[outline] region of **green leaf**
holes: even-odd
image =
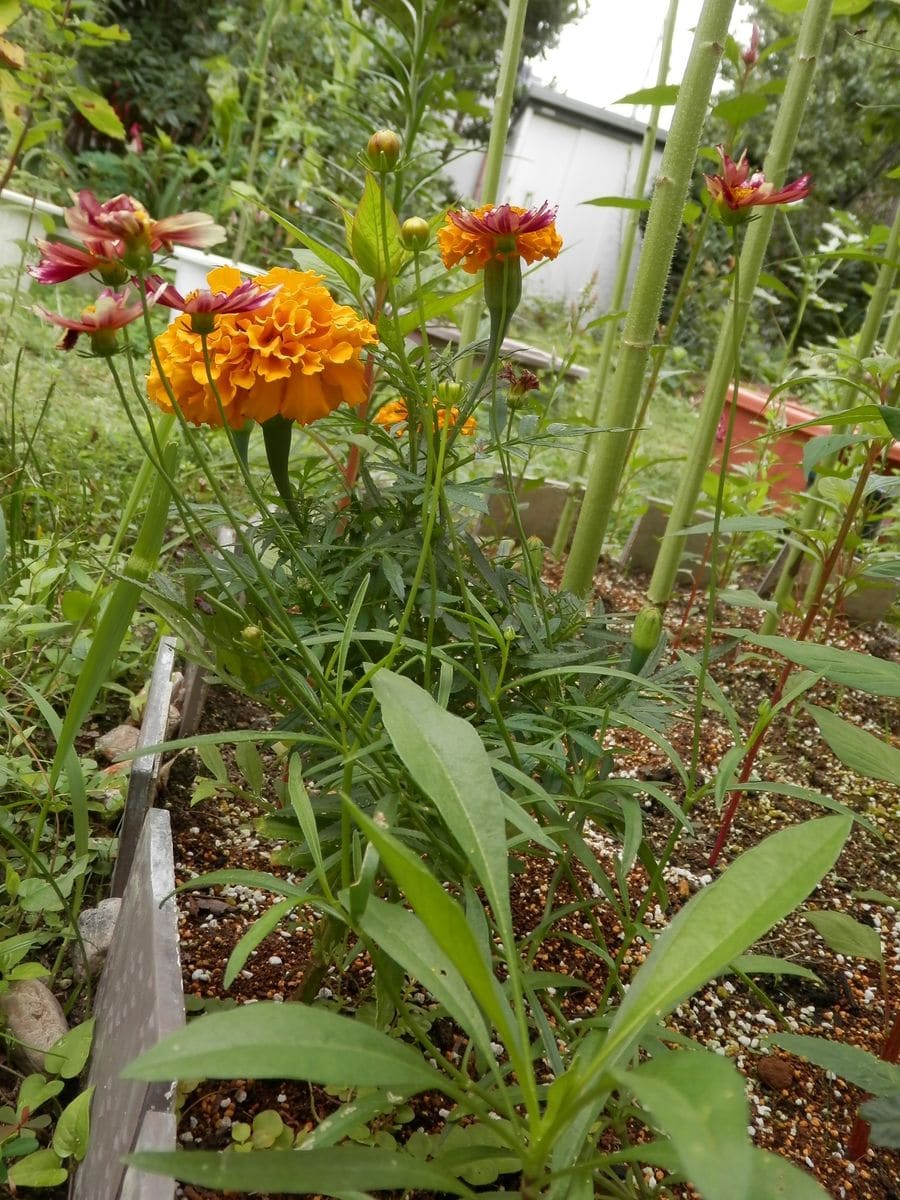
[[[784,520],[776,517],[760,516],[722,518],[719,524],[719,529],[722,533],[763,531],[782,532],[786,526]],[[684,536],[703,533],[710,534],[714,531],[714,520],[708,520],[673,532],[664,536]]]
[[[459,972],[417,916],[404,907],[370,896],[358,923],[364,934],[398,963],[433,996],[472,1039],[487,1058],[491,1056],[490,1035],[481,1013]]]
[[[600,1063],[616,1063],[626,1054],[648,1024],[663,1017],[684,999],[716,975],[803,900],[835,863],[852,825],[847,818],[834,816],[811,821],[779,831],[736,859],[718,880],[695,895],[660,935],[616,1011],[601,1051],[588,1073],[594,1078]]]
[[[33,1115],[48,1100],[59,1094],[63,1089],[65,1085],[62,1080],[56,1079],[48,1081],[43,1074],[33,1073],[25,1078],[20,1085],[16,1101],[15,1119],[20,1122],[26,1108]]]
[[[830,457],[848,446],[872,440],[864,434],[845,434],[820,435],[811,439],[805,444],[803,452],[803,472],[807,475],[813,471],[823,459]]]
[[[767,106],[767,101],[766,97],[757,93],[747,93],[723,100],[716,104],[712,111],[712,116],[733,126],[739,126],[764,112]]]
[[[833,952],[852,957],[858,957],[877,962],[884,960],[880,936],[874,928],[857,921],[846,913],[824,910],[809,910],[803,914],[805,918],[817,931]]]
[[[870,1100],[861,1106],[860,1115],[870,1123],[870,1139],[872,1143],[887,1148],[900,1149],[900,1090],[896,1090],[887,1095]]]
[[[79,1075],[87,1062],[91,1046],[95,1023],[93,1016],[72,1029],[55,1043],[45,1056],[44,1069],[47,1073],[57,1075],[64,1079],[73,1079]]]
[[[504,798],[494,778],[487,752],[473,725],[439,707],[427,692],[409,679],[383,669],[373,678],[373,691],[381,707],[385,728],[400,758],[419,787],[430,798],[482,884],[502,933],[509,927],[509,890],[508,857],[504,815]]]
[[[729,1060],[707,1051],[698,1049],[663,1053],[635,1070],[619,1074],[619,1082],[650,1112],[654,1124],[667,1135],[677,1155],[684,1175],[706,1200],[759,1200],[759,1193],[751,1191],[753,1147],[747,1133],[749,1114],[743,1078]]]
[[[331,897],[331,891],[325,868],[316,819],[312,804],[302,778],[302,758],[294,753],[289,761],[287,788],[289,800],[312,858],[317,880],[324,896]]]
[[[821,980],[815,972],[804,966],[774,956],[747,953],[736,957],[729,965],[729,971],[739,971],[745,975],[764,974],[799,977],[820,984]]]
[[[66,94],[73,105],[90,124],[101,133],[108,137],[124,140],[126,131],[116,112],[105,98],[92,90],[81,86],[74,86],[65,89]]]
[[[498,981],[486,961],[472,928],[459,904],[445,892],[437,880],[411,851],[355,807],[348,805],[354,819],[377,849],[384,863],[436,942],[457,969],[481,1007],[496,1028],[515,1065],[523,1063],[525,1050],[520,1044],[512,1013]]]
[[[639,105],[666,106],[675,105],[679,92],[679,85],[675,84],[653,86],[630,93],[612,103],[616,105],[620,104]]]
[[[581,202],[582,204],[600,207],[611,207],[643,211],[649,211],[652,202],[648,199],[630,197],[604,196]]]
[[[900,1066],[882,1060],[854,1045],[811,1036],[780,1033],[769,1037],[768,1041],[826,1070],[868,1092],[875,1094],[884,1094],[900,1088]]]
[[[846,16],[855,16],[865,11],[872,4],[873,0],[833,0],[831,11],[831,17]]]
[[[826,646],[798,642],[786,637],[764,635],[748,632],[744,636],[753,644],[778,653],[789,660],[821,674],[833,682],[845,685],[870,694],[892,697],[900,697],[900,671],[896,664],[868,655]]]
[[[900,750],[863,729],[844,720],[832,712],[814,705],[807,705],[830,749],[844,765],[864,776],[894,784],[900,784]]]
[[[900,408],[883,405],[878,407],[882,418],[891,436],[896,439],[900,439]]]
[[[830,1200],[830,1193],[826,1192],[815,1178],[780,1155],[755,1148],[752,1161],[753,1175],[753,1186],[752,1195],[755,1200]]]
[[[73,1157],[77,1163],[85,1157],[90,1129],[90,1105],[94,1087],[89,1087],[66,1106],[58,1119],[53,1135],[52,1148],[60,1158]]]
[[[374,1028],[336,1013],[298,1003],[284,1004],[263,1002],[230,1011],[205,1015],[161,1041],[124,1070],[124,1077],[162,1081],[189,1078],[228,1079],[232,1078],[295,1079],[343,1087],[396,1087],[411,1092],[440,1088],[441,1078],[418,1053]]]
[[[21,14],[21,0],[0,0],[0,33],[5,32]]]
[[[393,209],[372,174],[367,174],[363,193],[350,226],[350,247],[354,259],[362,271],[379,283],[396,274],[406,253],[401,240],[399,222]]]
[[[877,903],[900,909],[900,897],[895,896],[891,896],[877,889],[868,889],[860,891],[854,891],[853,896],[858,899]]]
[[[360,1146],[340,1146],[304,1151],[272,1151],[248,1155],[210,1152],[145,1152],[130,1156],[127,1161],[140,1169],[169,1176],[216,1191],[273,1192],[302,1195],[315,1194],[339,1196],[354,1192],[423,1190],[461,1195],[472,1195],[466,1185],[447,1172],[405,1153]]]
[[[41,1149],[18,1161],[9,1168],[7,1179],[18,1187],[48,1188],[58,1186],[66,1181],[68,1173],[53,1150]]]
[[[59,734],[51,772],[51,785],[56,783],[65,764],[71,779],[70,756],[76,736],[100,689],[109,677],[111,667],[127,633],[143,587],[157,563],[167,523],[170,498],[168,485],[161,474],[147,476],[153,483],[149,498],[145,499],[143,492],[137,496],[138,502],[145,500],[145,512],[133,550],[127,561],[122,578],[116,583],[100,621],[67,706],[65,717]],[[179,447],[173,440],[163,452],[163,464],[169,478],[175,476]],[[166,415],[159,420],[156,433],[164,446],[174,425],[174,417]]]

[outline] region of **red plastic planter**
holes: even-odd
[[[821,424],[807,425],[802,423],[819,418],[818,414],[793,401],[777,396],[773,401],[765,391],[743,386],[738,391],[736,417],[729,466],[734,468],[751,461],[759,461],[763,456],[771,496],[783,507],[790,505],[792,493],[803,492],[807,486],[802,464],[805,445],[811,438],[833,432],[825,416]],[[894,441],[888,455],[888,470],[900,470],[900,442]],[[773,416],[785,426],[780,433],[773,433],[766,444],[757,440],[771,429],[770,420]],[[722,440],[715,442],[713,469],[717,471],[722,452]],[[847,426],[838,426],[834,432],[846,431]]]

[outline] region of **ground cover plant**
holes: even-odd
[[[638,426],[665,368],[664,349],[650,362],[669,261],[681,221],[732,5],[707,0],[678,102],[607,392],[585,422],[564,424],[540,404],[540,381],[502,351],[533,265],[550,271],[564,243],[552,203],[502,203],[497,190],[527,5],[510,4],[481,203],[433,211],[430,154],[418,152],[440,6],[384,13],[401,130],[375,129],[358,147],[359,188],[342,209],[343,237],[327,241],[294,215],[263,208],[298,249],[293,268],[274,264],[250,280],[228,265],[211,270],[204,289],[184,295],[160,273],[174,245],[205,251],[227,231],[205,212],[155,211],[138,198],[79,189],[65,213],[66,239],[42,239],[29,272],[42,291],[36,314],[61,332],[60,351],[102,374],[135,453],[101,552],[71,560],[67,540],[91,514],[76,504],[47,538],[37,501],[55,486],[43,476],[34,419],[10,421],[3,604],[8,608],[15,706],[9,721],[6,966],[13,987],[30,977],[29,951],[66,939],[101,847],[90,830],[108,800],[80,739],[85,721],[164,626],[221,681],[265,705],[271,729],[222,730],[172,750],[196,749],[212,776],[194,796],[263,792],[263,744],[278,776],[262,825],[291,874],[233,866],[194,875],[190,888],[246,888],[278,897],[232,946],[222,985],[235,982],[265,938],[301,925],[309,937],[304,971],[291,997],[203,1014],[129,1067],[131,1077],[154,1080],[291,1079],[333,1091],[340,1103],[298,1141],[276,1112],[232,1128],[232,1148],[136,1156],[139,1165],[209,1189],[294,1194],[482,1194],[502,1176],[504,1195],[620,1198],[688,1187],[707,1199],[826,1195],[813,1176],[750,1141],[744,1084],[733,1064],[680,1029],[677,1011],[724,975],[790,977],[797,965],[747,952],[821,886],[859,825],[879,827],[832,790],[757,771],[777,730],[800,709],[846,768],[895,788],[900,780],[887,714],[900,689],[896,662],[816,640],[852,575],[875,497],[882,517],[896,490],[885,464],[898,424],[897,317],[884,321],[895,294],[897,219],[882,254],[866,251],[874,282],[862,330],[814,380],[834,394],[833,428],[804,463],[820,480],[796,515],[743,514],[726,471],[706,477],[716,432],[729,459],[746,321],[777,211],[808,196],[809,174],[786,175],[830,10],[818,0],[807,5],[763,171],[735,144],[706,147],[705,221],[720,223],[733,248],[728,298],[662,552],[644,598],[619,615],[591,601],[597,558],[613,522]],[[881,973],[882,1042],[854,1055],[833,1041],[781,1034],[772,1039],[871,1093],[839,1149],[852,1159],[897,1143],[898,1022],[886,967]],[[88,1099],[69,1099],[50,1139],[30,1119],[81,1066],[75,1051],[20,1084],[0,1142],[12,1187],[56,1186],[85,1149]],[[570,555],[551,571],[549,549],[526,535],[516,484],[533,455],[586,445],[594,454]],[[778,532],[812,563],[807,595],[795,597],[790,563],[771,602],[745,595],[767,624],[723,618],[718,599],[733,564],[722,537]],[[705,481],[713,510],[709,581],[699,623],[673,651],[664,627],[681,553]],[[541,947],[563,915],[581,921],[580,945],[605,971],[589,1013],[573,1016],[562,1001],[574,978],[541,965]],[[670,891],[672,856],[696,835],[699,815],[708,829],[708,881],[683,905]],[[810,919],[829,945],[884,966],[888,952],[848,916],[815,910]],[[729,695],[721,667],[762,654],[780,663],[754,709]],[[517,925],[517,878],[534,859],[549,872],[547,911],[534,930]],[[669,774],[639,779],[618,769],[617,748],[633,736],[656,748]],[[857,728],[828,687],[883,699],[885,730]],[[426,1095],[448,1122],[423,1139],[384,1137]],[[723,867],[735,826],[797,801],[799,817],[743,841],[741,853]],[[359,1004],[333,1003],[323,982],[364,957],[369,973]],[[486,547],[475,524],[499,490],[517,536]],[[429,320],[453,315],[462,325],[459,348],[439,351],[429,340]],[[89,304],[53,290],[89,275],[101,285]],[[729,741],[710,769],[703,742],[713,716]],[[219,748],[230,746],[244,781],[235,784]],[[618,313],[596,328],[614,338]]]

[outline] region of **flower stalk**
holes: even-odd
[[[528,0],[510,0],[508,10],[487,153],[485,159],[479,199],[484,204],[493,204],[497,199],[522,49],[522,44]],[[461,323],[459,347],[460,353],[456,374],[458,382],[468,382],[472,377],[474,366],[471,356],[464,353],[475,341],[483,308],[482,299],[476,294],[466,304]]]
[[[594,571],[603,544],[624,465],[624,453],[640,399],[645,368],[655,334],[664,291],[713,83],[716,76],[735,0],[706,0],[698,24],[656,185],[613,380],[611,398],[606,411],[606,423],[610,431],[600,434],[561,586],[584,597],[590,592]]]

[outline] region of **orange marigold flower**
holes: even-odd
[[[367,398],[361,348],[378,340],[375,328],[347,306],[336,304],[317,274],[276,267],[253,281],[261,289],[278,289],[266,305],[250,311],[221,314],[207,342],[212,377],[228,424],[237,430],[249,419],[263,423],[277,414],[305,425],[330,413],[343,402],[355,407]],[[155,342],[165,376],[185,418],[195,424],[222,425],[222,418],[203,358],[201,334],[192,331],[190,314],[183,314]],[[214,293],[233,293],[243,283],[238,269],[221,266],[208,274],[209,290]],[[148,381],[148,394],[163,410],[172,411],[169,396],[154,363]]]
[[[409,409],[406,401],[402,399],[388,401],[371,417],[374,422],[393,431],[396,436],[401,436],[409,420]],[[444,407],[436,396],[433,400],[435,412],[435,424],[438,429],[443,428],[449,414],[451,428],[459,423],[460,410],[458,406]],[[464,436],[473,436],[478,428],[474,417],[469,417],[461,424],[460,433]]]
[[[466,273],[475,274],[490,262],[519,257],[529,264],[545,259],[555,259],[564,244],[555,227],[556,211],[545,202],[539,209],[527,209],[507,204],[482,206],[471,212],[464,209],[448,212],[445,225],[437,232],[438,246],[445,266],[449,268],[461,264]]]

